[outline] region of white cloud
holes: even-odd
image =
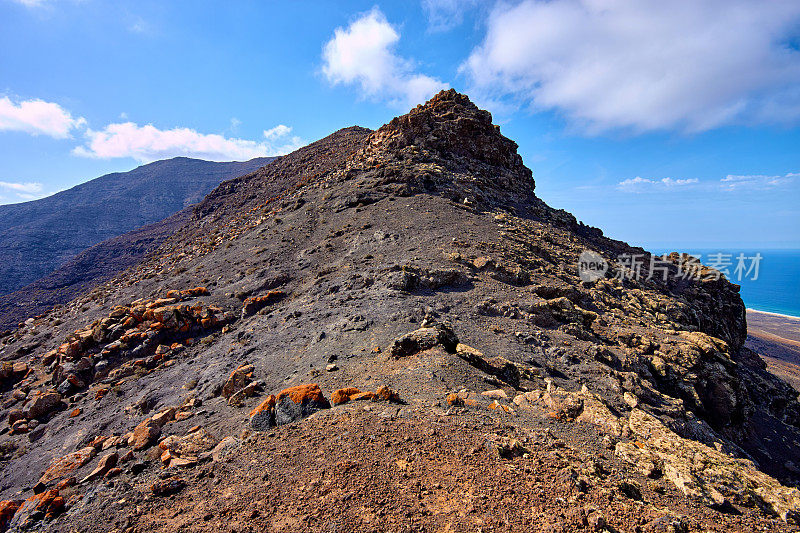
[[[45,4],[47,0],[12,0],[15,2],[26,6],[27,7],[37,7],[41,6]]]
[[[278,155],[283,155],[300,147],[304,142],[298,137],[287,137],[290,129],[283,125],[284,130],[269,129],[272,135],[261,142],[236,138],[227,138],[218,134],[203,134],[188,128],[175,128],[167,130],[161,130],[150,124],[142,126],[132,122],[108,124],[103,130],[95,131],[90,129],[86,131],[87,143],[74,149],[73,153],[80,156],[95,158],[111,158],[130,157],[142,162],[179,156],[195,157],[210,160],[246,160],[256,157]]]
[[[14,196],[13,200],[34,200],[44,196],[42,183],[36,182],[12,182],[0,181],[0,191],[6,191],[12,193]],[[4,196],[0,196],[0,202],[5,202],[9,200],[9,197],[2,195]]]
[[[55,138],[66,138],[70,137],[71,130],[85,126],[86,122],[84,118],[73,118],[71,114],[56,103],[48,102],[39,99],[27,100],[15,104],[8,96],[0,98],[0,131],[20,131],[35,135],[45,135]]]
[[[287,136],[293,129],[282,124],[280,124],[272,128],[264,131],[263,134],[266,139],[271,140]]]
[[[10,182],[0,181],[0,188],[8,189],[18,193],[36,193],[41,192],[43,188],[41,183],[35,182]]]
[[[394,49],[400,38],[400,34],[386,19],[384,15],[377,7],[353,21],[347,28],[340,27],[335,30],[333,38],[325,44],[323,51],[323,73],[331,84],[357,85],[365,97],[389,101],[398,106],[409,107],[423,102],[440,90],[444,89],[448,86],[439,80],[425,75],[416,73],[413,62],[398,56]]]
[[[634,2],[623,0],[525,0],[511,4],[499,2],[488,17],[486,37],[461,67],[482,99],[507,98],[531,105],[533,109],[556,109],[589,134],[619,128],[636,132],[664,129],[701,131],[732,123],[797,123],[800,119],[800,51],[790,43],[800,23],[800,2],[789,0],[755,2],[748,0],[641,0]]]
[[[721,188],[728,191],[747,190],[765,190],[783,186],[794,182],[800,175],[800,173],[788,173],[784,175],[728,175],[720,180],[720,184]]]
[[[685,179],[674,179],[669,177],[658,179],[651,179],[638,177],[623,180],[617,184],[617,189],[626,192],[638,193],[652,191],[661,191],[673,189],[683,188],[697,184],[699,180],[695,178]]]
[[[479,5],[479,0],[422,0],[422,8],[425,13],[428,20],[428,25],[430,30],[435,32],[440,31],[447,31],[461,24],[463,20],[463,16],[465,12]]]

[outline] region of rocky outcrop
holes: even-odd
[[[13,502],[45,472],[39,491],[58,489],[66,507],[55,523],[68,531],[90,516],[99,520],[98,529],[141,529],[146,522],[215,529],[246,523],[256,528],[395,530],[406,525],[411,512],[419,529],[552,531],[597,530],[786,530],[798,511],[800,406],[791,388],[769,375],[757,355],[741,346],[745,326],[737,288],[703,266],[697,279],[678,275],[690,260],[684,256],[658,259],[578,223],[570,214],[549,208],[533,195],[533,181],[508,141],[466,97],[448,91],[376,132],[351,127],[278,160],[262,172],[223,185],[193,210],[192,218],[145,263],[49,315],[34,318],[0,339],[0,360],[5,361],[0,413],[11,427],[0,435],[0,455],[7,464],[1,497]],[[576,262],[585,250],[608,262],[607,275],[591,282],[580,278]],[[621,257],[641,255],[640,275],[633,275]],[[105,519],[112,503],[131,524]],[[141,520],[128,502],[138,501],[146,491]],[[33,405],[42,406],[40,418],[28,418]],[[154,494],[170,495],[170,510]],[[380,480],[362,491],[363,479]]]

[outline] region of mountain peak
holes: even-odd
[[[491,113],[477,107],[467,96],[451,89],[440,92],[424,104],[418,106],[406,114],[395,118],[371,134],[361,155],[370,166],[396,166],[401,161],[407,171],[417,164],[416,175],[425,175],[425,188],[431,190],[433,184],[438,189],[446,188],[456,195],[480,201],[491,200],[504,203],[521,201],[532,196],[535,185],[531,170],[526,167],[517,151],[518,145],[501,134],[499,126],[493,124]]]

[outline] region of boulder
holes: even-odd
[[[481,352],[476,349],[459,342],[456,346],[455,353],[472,366],[505,382],[515,387],[519,386],[521,375],[519,367],[507,359],[500,357],[494,357],[488,358]]]
[[[153,494],[157,496],[167,496],[180,491],[186,486],[185,480],[177,476],[173,476],[162,480],[156,481],[151,487]]]
[[[152,419],[148,418],[139,424],[134,430],[129,440],[129,445],[135,450],[141,450],[151,445],[157,440],[161,433],[161,426],[153,422]]]
[[[264,431],[276,425],[276,417],[275,408],[277,399],[275,395],[270,395],[250,412],[250,424],[253,429],[259,431]]]
[[[93,479],[105,476],[106,473],[117,464],[119,457],[116,452],[112,452],[100,458],[96,468],[80,482],[84,483]]]
[[[55,392],[47,392],[36,397],[31,405],[28,409],[27,414],[27,419],[35,419],[42,418],[56,409],[61,403],[62,396]]]
[[[40,482],[46,485],[55,480],[62,478],[78,469],[89,462],[96,455],[97,451],[94,446],[88,446],[66,455],[54,461],[43,474],[40,479]]]
[[[222,386],[222,396],[228,399],[238,391],[242,389],[251,382],[254,369],[253,365],[247,364],[239,366],[236,370],[234,370]]]
[[[320,409],[329,408],[330,404],[324,396],[318,384],[305,384],[285,389],[276,396],[275,415],[276,425],[281,425],[289,423],[312,414]]]
[[[396,358],[408,356],[430,349],[440,344],[449,352],[455,352],[458,340],[454,332],[446,324],[439,324],[429,327],[424,327],[398,337],[394,340],[390,350],[391,355]]]
[[[266,294],[262,296],[252,297],[245,299],[243,303],[242,316],[249,316],[254,314],[266,307],[283,299],[287,295],[282,291],[277,290],[273,291],[270,291]]]
[[[161,429],[166,423],[171,421],[175,419],[176,408],[171,407],[166,409],[151,417],[151,421]]]
[[[346,403],[350,400],[352,396],[359,394],[363,391],[355,387],[348,387],[339,389],[333,392],[331,396],[331,403],[334,405],[338,405]]]
[[[241,440],[233,436],[228,436],[221,440],[213,449],[211,455],[213,462],[224,462],[234,454],[241,446]]]
[[[375,393],[373,399],[375,399],[398,403],[401,401],[399,394],[395,391],[384,385],[378,388]]]
[[[5,531],[15,514],[20,508],[24,502],[21,500],[5,500],[0,502],[0,531]]]

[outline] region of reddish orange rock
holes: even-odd
[[[135,450],[140,450],[146,448],[156,440],[160,436],[161,428],[150,419],[146,419],[137,426],[134,430],[132,436],[129,440],[129,445]]]
[[[362,392],[351,396],[349,400],[353,401],[368,400],[372,400],[376,398],[375,393],[368,391]]]
[[[318,384],[312,383],[297,386],[285,389],[279,393],[276,399],[275,414],[275,421],[276,425],[281,425],[289,423],[304,417],[308,416],[321,409],[329,408],[330,404],[324,396]]]
[[[239,366],[236,370],[234,370],[223,385],[221,393],[223,397],[230,398],[235,393],[243,388],[252,381],[254,367],[249,364]]]
[[[375,396],[380,399],[387,401],[394,402],[399,402],[400,398],[399,394],[395,391],[386,386],[380,386],[376,391]]]
[[[464,400],[456,393],[451,393],[447,396],[446,400],[448,404],[448,405],[455,406],[463,406],[464,404]]]
[[[20,500],[5,500],[0,502],[0,531],[4,531],[24,502]]]
[[[60,491],[66,488],[73,486],[77,484],[77,478],[73,476],[73,477],[66,478],[59,482],[55,487],[56,489]]]
[[[309,402],[320,403],[326,402],[318,383],[309,384],[299,385],[285,389],[278,394],[276,401],[278,402],[285,397],[290,398],[295,404],[301,404]]]
[[[250,423],[252,428],[258,431],[263,431],[275,425],[275,415],[276,395],[270,395],[250,412]]]
[[[81,410],[80,408],[76,408],[69,414],[70,418],[74,418],[80,415],[82,411]]]
[[[45,471],[39,481],[45,485],[57,479],[65,477],[65,475],[71,473],[87,463],[94,457],[97,452],[96,448],[92,446],[88,446],[66,455],[53,462],[49,468]]]
[[[350,400],[353,395],[359,394],[362,392],[360,389],[353,387],[348,387],[339,389],[333,392],[331,396],[331,403],[334,405],[338,405],[346,403]]]
[[[256,313],[267,306],[278,301],[279,301],[285,297],[285,293],[282,291],[269,291],[266,295],[255,297],[248,297],[243,303],[243,316],[251,315]]]

